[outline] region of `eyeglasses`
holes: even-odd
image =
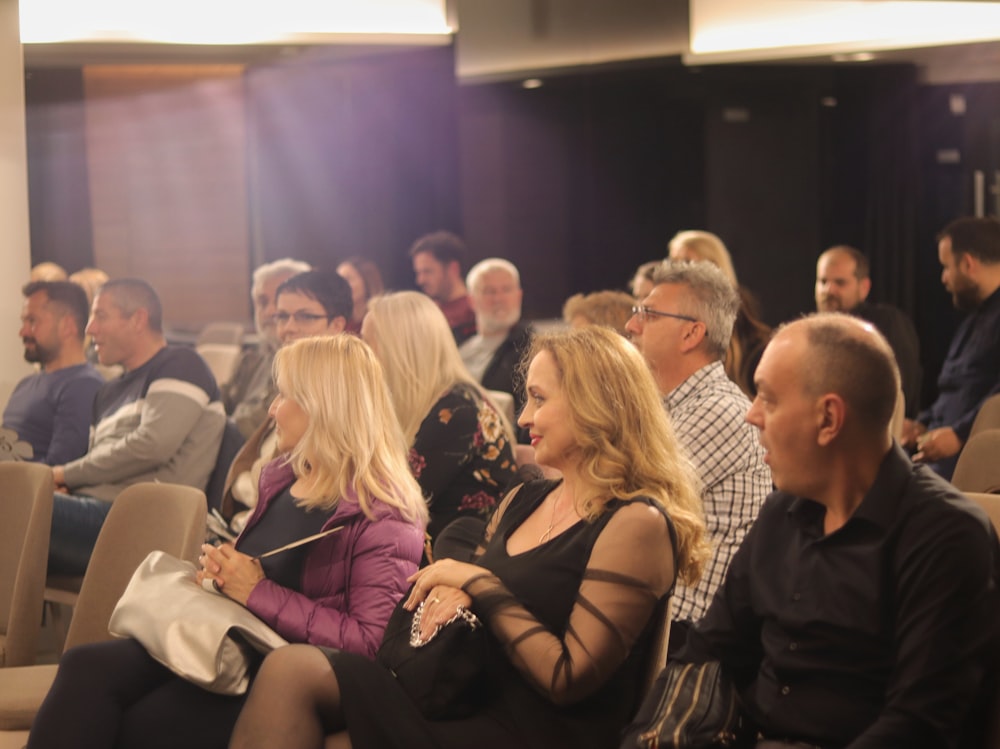
[[[696,323],[700,321],[695,318],[690,316],[666,312],[658,311],[642,305],[632,306],[632,315],[638,317],[642,323],[647,323],[650,317],[657,317],[672,318]]]
[[[293,319],[298,324],[303,325],[318,320],[329,320],[328,316],[324,314],[317,314],[300,310],[293,313],[283,312],[278,312],[274,314],[274,319],[277,324],[286,324]]]

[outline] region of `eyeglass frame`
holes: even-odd
[[[322,319],[329,322],[331,318],[326,314],[313,313],[303,310],[298,310],[293,313],[283,312],[277,312],[272,316],[276,324],[287,324],[290,320],[294,320],[297,324],[302,325]]]
[[[652,309],[644,305],[636,305],[631,308],[632,316],[638,316],[640,320],[644,323],[648,322],[649,316],[677,319],[694,323],[702,322],[694,317],[674,313],[664,312]]]

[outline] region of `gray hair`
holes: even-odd
[[[710,351],[720,359],[724,357],[729,346],[735,321],[740,305],[739,294],[731,281],[721,269],[709,262],[680,262],[667,260],[653,272],[653,285],[672,284],[685,286],[689,290],[683,312],[704,323],[706,327],[706,339]]]
[[[466,287],[470,292],[475,293],[476,284],[482,276],[489,272],[500,270],[507,272],[514,280],[517,286],[520,288],[520,277],[518,269],[509,261],[505,259],[493,257],[494,258],[487,258],[475,264],[469,271],[466,277]]]
[[[255,294],[270,279],[277,276],[292,276],[312,270],[311,266],[305,262],[288,258],[284,258],[262,265],[255,269],[252,275],[252,293]]]

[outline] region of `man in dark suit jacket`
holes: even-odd
[[[815,294],[817,309],[822,312],[844,312],[868,321],[878,329],[890,344],[899,367],[907,417],[911,418],[918,414],[922,377],[919,353],[919,340],[913,323],[905,313],[891,305],[866,301],[871,287],[869,262],[866,256],[855,248],[845,245],[830,247],[821,255],[817,263]]]
[[[522,294],[517,267],[502,258],[488,258],[476,264],[467,275],[466,284],[476,319],[477,333],[459,347],[462,358],[470,372],[485,388],[509,393],[513,396],[515,412],[519,413],[524,401],[523,385],[517,371],[522,355],[530,343],[531,333],[529,327],[520,321]]]

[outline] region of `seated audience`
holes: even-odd
[[[817,310],[823,312],[845,312],[870,322],[881,332],[893,350],[901,376],[905,415],[911,419],[918,414],[922,374],[919,352],[919,339],[913,323],[903,311],[889,304],[869,302],[868,297],[871,287],[869,259],[857,249],[846,245],[837,245],[820,254],[817,264],[815,294]]]
[[[125,374],[103,385],[95,397],[89,449],[84,456],[52,468],[56,486],[49,556],[49,574],[83,575],[98,534],[113,500],[124,487],[143,481],[162,481],[204,488],[215,463],[225,419],[217,385],[206,364],[192,348],[166,345],[162,330],[162,308],[156,293],[148,283],[135,279],[110,280],[98,293],[86,332],[93,337],[101,365],[121,364]]]
[[[766,350],[757,371],[758,394],[746,418],[759,430],[776,487],[733,559],[727,576],[704,618],[690,630],[680,662],[718,659],[734,678],[747,712],[771,746],[801,746],[867,748],[971,746],[959,738],[979,726],[972,714],[986,671],[996,665],[1000,545],[985,513],[924,466],[914,465],[891,437],[889,427],[900,381],[892,350],[871,324],[847,315],[826,312],[781,327]]]
[[[610,328],[627,338],[626,325],[631,316],[635,300],[631,295],[620,291],[598,291],[588,294],[576,294],[567,299],[563,307],[563,320],[573,328],[577,328],[589,325],[596,325]]]
[[[657,268],[653,278],[654,286],[627,325],[633,341],[648,361],[680,444],[692,460],[701,481],[701,494],[712,555],[697,587],[679,585],[673,607],[674,625],[671,629],[671,652],[682,644],[689,625],[703,616],[728,568],[731,559],[752,524],[771,489],[771,475],[754,428],[743,419],[751,403],[736,384],[726,376],[723,364],[740,301],[738,294],[723,271],[709,263],[666,262]]]
[[[669,260],[707,261],[720,268],[738,291],[741,302],[725,362],[725,368],[728,375],[748,396],[753,397],[756,393],[753,374],[771,334],[771,328],[760,320],[759,305],[749,290],[739,285],[729,252],[719,237],[709,232],[701,231],[683,231],[674,236],[669,245]]]
[[[969,436],[973,422],[984,400],[1000,391],[1000,222],[995,218],[961,218],[950,223],[939,236],[938,255],[943,269],[941,279],[956,308],[966,314],[955,333],[938,378],[938,398],[915,419],[904,424],[903,445],[916,449],[913,460],[924,462],[945,478],[951,478],[961,450]]]
[[[531,432],[540,463],[559,469],[564,479],[521,484],[494,514],[474,563],[441,560],[417,573],[406,607],[427,601],[420,627],[424,636],[454,615],[459,604],[470,608],[483,621],[490,637],[487,672],[493,679],[468,718],[435,722],[423,717],[388,670],[352,655],[293,645],[271,653],[262,667],[229,745],[237,749],[324,746],[324,734],[338,732],[325,746],[384,749],[549,747],[553,749],[603,749],[618,745],[619,732],[634,711],[652,635],[675,580],[696,582],[705,550],[695,478],[675,441],[649,370],[632,345],[611,331],[594,327],[535,338],[526,380],[528,398],[519,423]]]
[[[637,300],[641,301],[652,291],[653,285],[653,275],[660,264],[660,261],[650,261],[639,266],[629,286],[631,293]]]
[[[282,346],[303,338],[315,336],[332,336],[343,332],[351,309],[351,293],[347,281],[337,274],[329,271],[307,271],[288,278],[273,291],[270,307],[276,338]],[[220,508],[224,517],[229,521],[239,512],[244,513],[231,525],[238,530],[249,515],[246,510],[256,507],[258,481],[261,470],[275,455],[274,419],[266,413],[235,457],[228,472]],[[267,391],[276,391],[269,370]]]
[[[476,333],[475,316],[462,275],[462,268],[468,253],[465,245],[461,238],[447,231],[438,231],[421,237],[414,243],[409,252],[413,265],[416,282],[420,289],[437,303],[445,316],[453,333],[456,343],[460,344]]]
[[[378,267],[371,261],[360,257],[354,256],[340,263],[336,268],[336,272],[348,281],[352,292],[353,310],[346,328],[347,332],[360,334],[362,322],[367,310],[368,299],[383,293],[385,289]]]
[[[20,336],[24,344],[24,360],[40,365],[40,371],[22,379],[14,389],[3,413],[3,427],[14,430],[20,439],[32,446],[33,460],[51,465],[59,465],[80,457],[87,451],[94,396],[105,381],[87,361],[84,350],[84,331],[87,324],[89,308],[84,291],[73,283],[40,281],[27,284],[22,290],[25,300],[22,310]]]
[[[420,557],[426,509],[406,462],[406,447],[377,361],[367,346],[353,336],[305,339],[280,350],[275,358],[278,393],[270,409],[276,421],[280,457],[268,464],[260,479],[260,503],[236,545],[204,546],[199,580],[213,580],[221,593],[244,605],[287,640],[335,648],[369,660],[375,655],[391,611],[407,589],[406,577],[415,571]],[[52,689],[36,717],[28,747],[39,748],[107,749],[208,748],[224,747],[245,697],[211,694],[177,676],[153,660],[136,640],[122,640],[78,647],[64,654]],[[262,553],[339,525],[344,530],[263,560]]]
[[[284,258],[258,267],[253,274],[251,296],[254,312],[254,318],[258,341],[256,346],[245,348],[231,380],[221,389],[227,414],[231,415],[243,437],[249,437],[266,418],[267,410],[274,396],[271,374],[271,362],[278,345],[277,326],[274,318],[276,291],[280,285],[293,276],[310,270],[310,265],[300,261]]]
[[[399,292],[372,299],[363,327],[362,338],[372,346],[383,365],[396,412],[411,448],[410,463],[428,504],[430,515],[428,532],[432,539],[454,519],[471,516],[487,521],[510,484],[516,470],[512,449],[511,428],[465,369],[443,314],[428,298],[416,292]]]
[[[487,389],[510,393],[514,399],[515,413],[519,413],[523,405],[523,385],[517,381],[517,367],[530,342],[531,333],[527,324],[521,322],[521,310],[522,292],[518,270],[511,262],[500,258],[488,258],[478,263],[470,270],[466,280],[476,321],[476,334],[460,345],[459,351],[469,373]]]

